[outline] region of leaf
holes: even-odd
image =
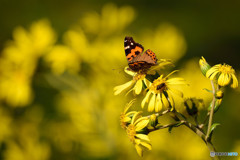
[[[210,130],[209,139],[211,140],[212,135],[214,130],[215,130],[218,125],[220,125],[220,123],[215,123],[213,124],[212,125]]]
[[[215,130],[217,126],[221,124],[219,123],[216,123],[212,124],[211,128],[210,133],[213,132],[214,128]]]
[[[213,93],[213,91],[206,88],[202,89],[208,92]]]

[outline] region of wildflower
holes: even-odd
[[[146,149],[151,150],[152,148],[151,143],[150,145],[150,140],[147,134],[143,132],[145,131],[144,130],[147,126],[149,122],[149,119],[146,117],[141,117],[141,112],[138,112],[134,114],[131,122],[126,129],[128,136],[130,140],[135,146],[136,150],[139,155],[139,156],[143,156],[143,150]]]
[[[66,71],[68,71],[72,73],[76,73],[80,70],[80,66],[79,63],[81,62],[79,56],[67,46],[59,45],[55,45],[49,53],[44,57],[46,62],[50,67],[53,72],[53,73],[58,75],[63,73]]]
[[[141,92],[144,85],[148,86],[149,82],[150,83],[146,78],[146,74],[144,73],[132,72],[134,71],[128,70],[128,67],[125,67],[124,71],[128,74],[134,77],[133,78],[133,79],[126,83],[122,85],[116,86],[114,89],[114,95],[117,95],[121,93],[122,91],[127,90],[133,86],[134,84],[134,86],[129,92],[133,90],[136,95],[139,95]]]
[[[159,112],[163,107],[164,105],[165,107],[172,106],[172,108],[174,103],[173,99],[173,95],[176,94],[182,97],[182,92],[179,91],[173,88],[174,85],[186,84],[182,78],[176,78],[168,79],[168,78],[173,72],[164,78],[162,74],[158,79],[154,80],[152,84],[151,84],[147,93],[141,104],[142,108],[144,108],[145,103],[148,102],[151,94],[152,96],[148,105],[148,112],[152,112],[155,108],[155,112]]]
[[[114,95],[118,95],[119,94],[123,91],[130,89],[133,85],[134,86],[128,93],[133,90],[136,95],[138,95],[141,93],[143,86],[149,87],[148,86],[150,85],[150,81],[145,77],[149,74],[150,75],[154,75],[156,74],[156,70],[159,70],[164,68],[167,66],[172,65],[172,63],[168,60],[164,59],[160,59],[162,60],[159,60],[158,64],[154,66],[152,66],[149,70],[145,71],[140,70],[139,72],[133,72],[133,71],[128,68],[130,67],[125,67],[124,71],[128,74],[134,77],[133,78],[131,81],[130,81],[122,85],[116,86],[114,89]]]
[[[200,57],[202,58],[199,60],[199,65],[204,76],[206,76],[206,73],[211,67],[206,61],[204,57]]]
[[[232,67],[232,66],[225,64],[221,65],[223,64],[217,64],[207,71],[206,76],[208,78],[211,80],[212,80],[216,77],[218,84],[218,85],[223,86],[230,85],[228,84],[232,83],[231,86],[233,88],[237,88],[238,86],[238,81],[235,74],[235,70]]]
[[[131,120],[131,116],[137,112],[135,111],[131,111],[127,113],[128,110],[132,105],[135,101],[135,100],[136,99],[132,100],[128,103],[127,104],[124,109],[125,110],[121,113],[120,118],[120,124],[123,129],[125,129],[130,122]]]

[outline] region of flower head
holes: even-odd
[[[148,103],[149,99],[151,100],[150,101],[148,105],[148,111],[151,112],[154,110],[156,111],[154,112],[159,112],[163,107],[163,106],[167,107],[174,106],[173,95],[176,94],[182,97],[182,92],[178,91],[179,90],[174,89],[174,85],[176,85],[185,84],[184,79],[180,78],[176,78],[168,79],[168,78],[173,72],[164,78],[162,74],[158,79],[154,80],[152,84],[151,84],[147,93],[141,104],[142,108],[144,107],[145,103]],[[150,99],[151,94],[152,96]]]
[[[232,67],[232,66],[225,64],[221,65],[223,64],[217,64],[207,71],[206,76],[208,78],[211,80],[213,80],[215,77],[217,80],[218,85],[223,86],[229,85],[231,82],[231,87],[233,88],[237,88],[238,86],[238,81],[235,74],[235,70]]]
[[[139,95],[141,92],[144,85],[148,86],[149,82],[150,83],[146,78],[146,74],[144,73],[140,73],[134,72],[128,69],[130,68],[126,67],[125,67],[124,71],[128,74],[134,77],[133,78],[133,79],[126,83],[122,85],[116,86],[114,89],[114,95],[118,95],[119,94],[123,91],[126,90],[130,89],[129,91],[128,93],[133,90],[136,95]],[[134,86],[131,90],[130,88],[133,86]]]
[[[127,126],[126,131],[129,138],[132,143],[134,144],[138,154],[140,155],[138,156],[143,156],[143,150],[148,149],[146,150],[151,150],[152,148],[151,143],[150,145],[150,140],[145,130],[144,132],[144,129],[148,126],[149,120],[147,117],[143,117],[139,114],[141,114],[141,112],[138,112],[134,113],[131,123]]]
[[[127,125],[131,123],[131,117],[134,116],[132,115],[136,113],[136,111],[133,111],[127,112],[128,110],[132,105],[135,101],[135,99],[132,100],[128,103],[127,104],[125,107],[123,112],[121,113],[120,118],[120,124],[123,129],[124,129],[128,126]]]
[[[147,70],[141,70],[137,72],[132,71],[129,67],[125,67],[124,71],[128,74],[132,76],[133,78],[133,79],[126,83],[115,87],[114,90],[114,95],[117,95],[126,90],[129,90],[128,93],[131,91],[134,91],[135,94],[138,95],[141,93],[142,89],[144,86],[148,87],[150,83],[150,81],[145,77],[148,75],[154,75],[156,74],[156,70],[162,69],[166,67],[166,66],[173,65],[169,60],[164,59],[160,59],[157,65],[153,66]],[[134,87],[131,89],[129,88]]]

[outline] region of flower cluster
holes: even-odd
[[[133,71],[128,67],[125,67],[124,71],[129,75],[133,77],[129,82],[114,88],[114,95],[117,95],[126,90],[129,92],[133,91],[134,95],[140,95],[142,92],[145,96],[141,101],[141,108],[144,109],[145,104],[148,104],[147,111],[156,113],[146,116],[142,116],[142,111],[128,111],[134,100],[130,101],[126,106],[120,117],[120,123],[123,129],[125,129],[130,140],[134,145],[139,155],[143,157],[143,151],[152,149],[148,135],[150,132],[165,128],[169,128],[170,133],[173,127],[177,127],[183,124],[187,126],[202,138],[206,143],[210,142],[213,129],[209,128],[216,128],[216,124],[212,125],[212,116],[218,109],[221,103],[224,93],[222,88],[230,84],[232,88],[238,88],[238,81],[235,74],[235,70],[230,66],[226,64],[219,64],[212,67],[208,64],[206,60],[202,57],[199,62],[200,68],[204,76],[205,76],[211,80],[213,89],[211,90],[205,89],[214,94],[214,98],[209,108],[207,119],[209,118],[209,124],[206,133],[203,129],[205,121],[200,123],[198,119],[199,112],[204,109],[205,105],[203,99],[194,97],[185,98],[182,91],[181,91],[176,87],[187,84],[184,79],[178,77],[172,78],[168,78],[176,72],[175,70],[166,76],[160,72],[159,64],[163,67],[167,64],[158,63],[158,67],[154,66],[147,70]],[[175,101],[178,97],[182,98],[182,104],[181,104],[188,116],[195,120],[195,125],[188,121],[188,117],[175,109]],[[163,115],[168,113],[171,112],[170,116],[177,122],[175,123],[163,125],[159,122],[158,118]]]

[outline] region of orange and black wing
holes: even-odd
[[[132,37],[125,37],[124,44],[125,54],[129,64],[130,63],[131,63],[135,57],[136,57],[142,53],[144,49],[142,45],[138,43],[135,42]]]

